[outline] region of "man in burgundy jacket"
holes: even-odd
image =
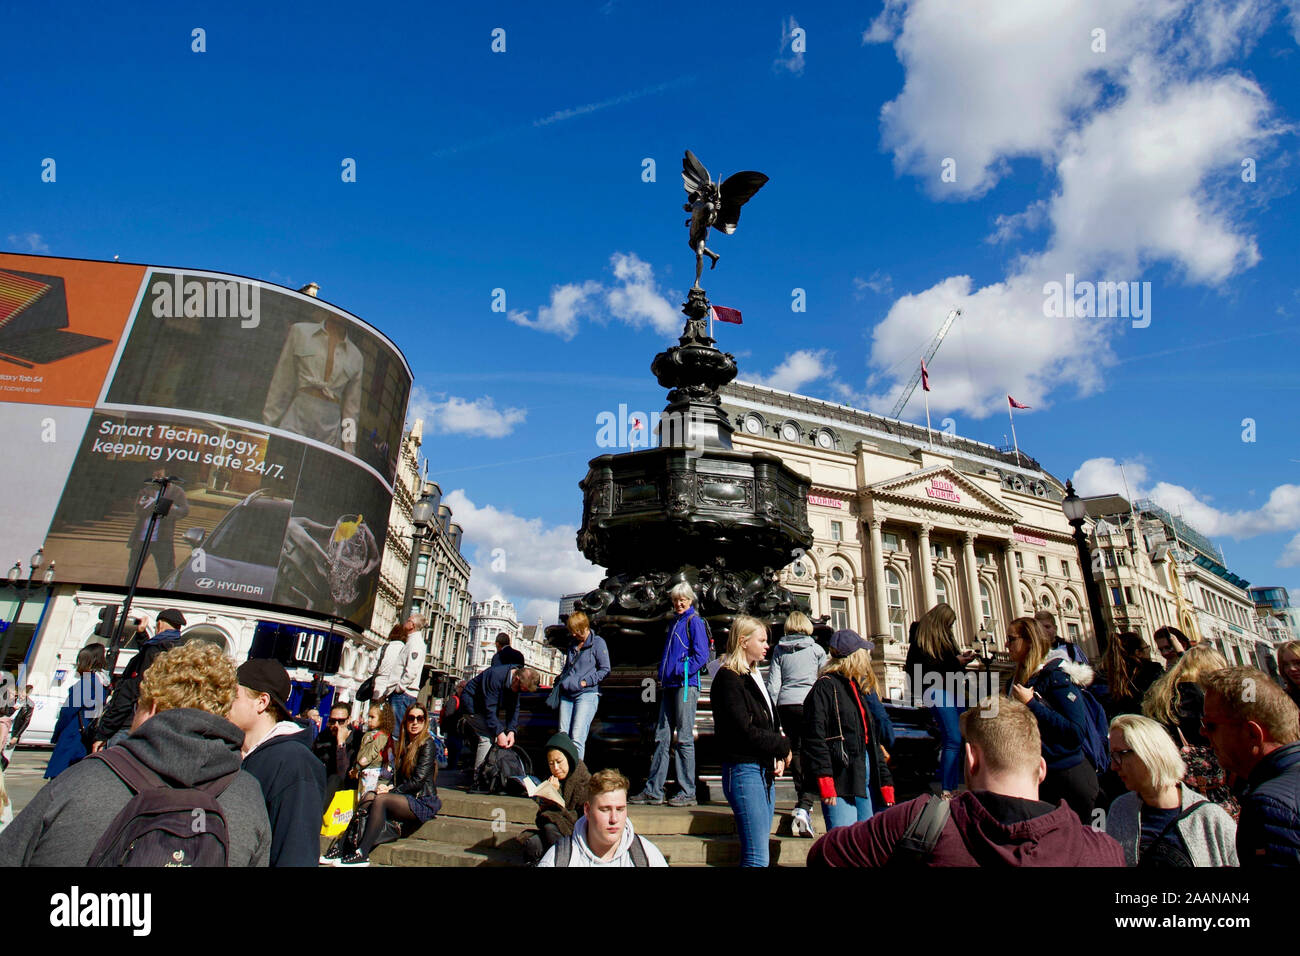
[[[1038,787],[1046,772],[1036,718],[1027,707],[1012,699],[992,698],[991,707],[967,709],[961,716],[967,790],[951,798],[949,818],[925,866],[1013,866],[1124,867],[1121,845],[1104,833],[1082,824],[1064,801],[1056,806],[1038,800]],[[925,806],[927,795],[880,812],[866,821],[830,830],[809,849],[808,867],[882,867],[889,862],[896,843]]]

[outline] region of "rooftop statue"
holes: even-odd
[[[710,257],[712,270],[720,257],[706,246],[708,229],[712,227],[728,235],[736,232],[741,208],[769,180],[766,175],[753,171],[737,172],[720,184],[713,182],[708,171],[693,153],[687,149],[683,161],[683,181],[689,200],[682,208],[692,214],[686,223],[690,230],[689,244],[696,256],[696,275],[693,289],[700,289],[703,256]]]

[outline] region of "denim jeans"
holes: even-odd
[[[599,702],[599,695],[596,691],[578,695],[577,699],[572,701],[562,697],[559,706],[559,728],[561,732],[567,733],[575,743],[579,760],[585,758],[585,742]]]
[[[673,746],[676,777],[683,796],[694,797],[696,790],[694,748],[694,723],[700,688],[694,686],[689,688],[684,701],[682,688],[660,688],[660,706],[655,732],[655,748],[644,793],[657,800],[663,799],[673,732],[677,733],[677,743]]]
[[[400,733],[406,711],[415,701],[415,697],[406,693],[394,692],[388,696],[387,700],[394,713],[396,730]]]
[[[847,798],[840,796],[832,807],[822,803],[822,811],[827,830],[848,825],[870,819],[873,814],[871,796]],[[866,779],[870,790],[871,771],[870,754],[864,758],[866,765]]]
[[[765,867],[769,865],[769,844],[775,804],[774,784],[766,780],[763,766],[757,763],[722,763],[722,786],[724,795],[733,811],[741,849],[741,867]]]
[[[953,706],[951,697],[945,693],[943,705],[930,708],[939,731],[940,743],[939,777],[942,789],[948,791],[955,791],[961,785],[963,777],[961,763],[961,737],[958,717],[964,708]]]

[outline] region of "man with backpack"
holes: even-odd
[[[258,782],[239,767],[243,733],[226,718],[236,691],[236,667],[213,644],[191,643],[156,656],[141,682],[132,733],[119,745],[77,762],[48,783],[0,835],[0,866],[174,865],[267,866],[271,841],[270,827]]]
[[[563,838],[548,850],[537,865],[541,867],[667,867],[668,863],[654,844],[635,833],[627,812],[629,781],[618,770],[601,770],[592,775],[582,817],[576,822],[572,836]]]
[[[475,737],[476,747],[474,766],[476,771],[484,762],[493,743],[504,750],[514,746],[519,713],[519,695],[520,691],[535,692],[540,684],[540,675],[533,668],[502,664],[482,671],[467,683],[461,695],[462,725],[467,735]]]
[[[187,624],[183,615],[178,609],[166,609],[157,616],[158,628],[154,636],[149,639],[143,618],[137,620],[136,640],[140,642],[136,654],[127,665],[121,677],[113,681],[111,695],[103,713],[96,723],[93,748],[96,752],[119,741],[131,725],[142,678],[157,657],[177,646],[181,640],[180,628]]]
[[[1066,803],[1051,804],[1038,800],[1038,787],[1046,774],[1037,719],[1029,708],[1015,700],[1000,699],[992,706],[967,710],[960,716],[967,790],[946,801],[929,794],[888,809],[863,822],[831,830],[809,849],[808,867],[981,866],[1123,867],[1124,857],[1120,845],[1109,836],[1082,823]]]
[[[317,866],[320,853],[320,833],[326,786],[325,767],[312,751],[312,733],[290,719],[287,700],[292,686],[286,670],[277,660],[251,658],[238,667],[238,689],[230,713],[231,722],[244,731],[242,767],[259,781],[271,827],[270,867]]]

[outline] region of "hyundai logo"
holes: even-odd
[[[207,577],[199,578],[195,581],[195,586],[204,589],[213,587],[216,583],[214,579]]]

